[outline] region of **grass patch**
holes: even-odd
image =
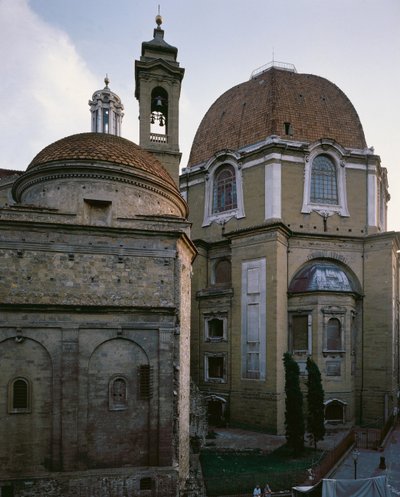
[[[286,490],[304,481],[306,477],[306,470],[321,457],[322,452],[307,448],[301,456],[294,457],[292,452],[284,445],[268,455],[254,453],[232,452],[223,452],[215,450],[204,450],[199,454],[208,496],[242,494],[251,494],[254,487],[258,483],[262,487],[268,482],[273,491]]]

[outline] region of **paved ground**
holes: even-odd
[[[360,453],[358,457],[356,470],[357,474],[357,478],[366,478],[386,474],[391,492],[392,496],[400,496],[400,423],[389,437],[385,445],[383,453],[375,450],[359,449]],[[350,453],[329,477],[340,479],[350,479],[354,478],[355,468],[354,461]],[[381,457],[385,457],[386,469],[379,469]]]
[[[285,436],[280,436],[270,435],[262,433],[232,428],[214,428],[214,432],[217,438],[206,440],[206,446],[213,446],[221,448],[254,449],[258,448],[266,452],[270,452],[274,450],[285,443]],[[325,450],[331,450],[337,445],[347,432],[339,431],[330,431],[323,441],[318,443],[318,448]]]

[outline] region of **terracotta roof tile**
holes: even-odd
[[[205,115],[196,133],[189,159],[189,166],[197,164],[210,158],[215,152],[225,149],[237,149],[260,141],[271,135],[278,135],[290,140],[313,142],[321,138],[332,138],[345,147],[358,148],[366,148],[366,143],[361,123],[352,103],[338,87],[329,81],[319,76],[298,73],[275,68],[271,68],[257,77],[232,88],[218,98]],[[294,134],[285,136],[285,123],[290,123]]]
[[[24,172],[19,170],[18,170],[0,169],[0,178],[3,178],[9,176],[20,175]]]
[[[100,133],[83,133],[66,137],[51,144],[38,153],[28,166],[29,171],[41,165],[53,162],[66,161],[92,161],[109,162],[129,166],[160,178],[176,188],[175,184],[171,177],[161,164],[154,156],[142,149],[134,143],[124,138],[108,134]]]

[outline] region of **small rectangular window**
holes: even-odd
[[[223,357],[209,357],[208,360],[208,374],[209,378],[223,378],[223,372],[224,364]]]
[[[227,316],[214,316],[210,317],[205,317],[205,341],[221,341],[226,339],[227,323]]]
[[[219,382],[221,383],[225,381],[225,356],[221,354],[222,355],[212,354],[207,354],[205,357],[205,380],[213,382]]]
[[[224,333],[224,324],[222,319],[213,319],[208,322],[208,326],[209,336],[211,338],[222,338]]]
[[[285,122],[284,125],[285,134],[291,136],[293,135],[293,127],[291,123],[289,122]]]
[[[310,346],[310,338],[311,316],[308,314],[301,315],[291,315],[291,333],[292,351],[293,353],[300,352],[309,352]]]
[[[140,478],[140,490],[151,490],[152,488],[152,480],[150,477]]]

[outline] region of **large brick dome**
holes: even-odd
[[[210,158],[215,152],[225,149],[237,149],[260,141],[271,135],[278,135],[285,139],[310,142],[323,138],[331,138],[345,147],[362,149],[367,146],[359,117],[351,102],[337,86],[322,77],[272,67],[249,80],[232,88],[217,99],[205,115],[196,133],[189,159],[189,166],[200,163]]]
[[[43,165],[62,161],[64,163],[80,161],[91,162],[105,162],[127,166],[130,166],[140,172],[150,174],[165,181],[171,186],[176,187],[174,182],[169,174],[157,159],[134,143],[128,140],[115,135],[100,133],[83,133],[66,137],[55,142],[49,145],[36,155],[26,170],[30,171]]]

